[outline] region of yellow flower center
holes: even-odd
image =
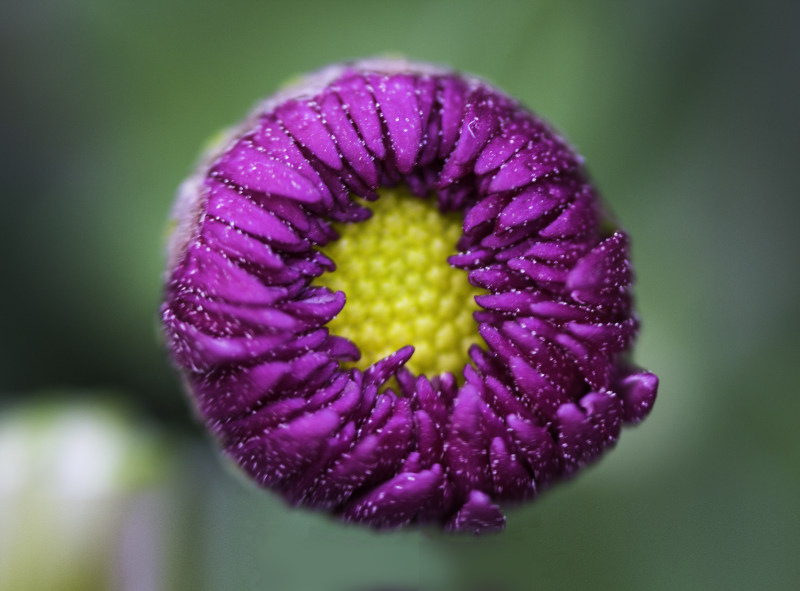
[[[346,303],[342,311],[327,325],[332,333],[348,338],[358,346],[362,355],[361,360],[350,365],[363,369],[405,345],[413,345],[416,350],[406,366],[415,374],[435,375],[449,370],[460,378],[462,368],[469,361],[467,352],[470,345],[480,341],[473,313],[478,307],[473,297],[485,292],[469,284],[466,272],[449,266],[447,257],[456,253],[455,246],[461,234],[463,217],[461,213],[441,214],[432,198],[421,199],[412,195],[405,189],[381,189],[379,200],[366,204],[374,213],[370,219],[361,223],[335,225],[341,237],[321,250],[337,264],[337,270],[319,277],[317,283],[346,294]]]

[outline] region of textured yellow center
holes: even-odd
[[[348,338],[358,346],[362,354],[361,360],[353,365],[362,369],[406,345],[415,346],[415,352],[406,366],[416,374],[433,375],[449,371],[460,377],[462,368],[468,361],[467,351],[470,345],[480,340],[472,313],[478,309],[474,296],[484,292],[469,284],[466,272],[450,267],[446,257],[456,253],[455,246],[461,232],[462,214],[441,214],[434,199],[420,199],[401,189],[382,189],[378,201],[368,204],[374,216],[363,223],[336,225],[341,238],[325,247],[322,251],[336,262],[337,270],[323,275],[316,282],[347,295],[345,307],[328,325],[332,333]]]

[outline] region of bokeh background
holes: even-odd
[[[388,588],[466,590],[558,588],[627,589],[800,589],[800,392],[797,383],[800,280],[798,276],[799,38],[797,3],[699,0],[603,2],[446,0],[304,2],[119,0],[6,0],[0,9],[0,261],[0,590],[66,589],[349,591]],[[163,351],[157,322],[166,220],[174,193],[208,136],[243,117],[253,103],[296,75],[334,61],[389,52],[481,74],[555,124],[583,154],[607,201],[633,237],[639,311],[644,322],[636,359],[662,377],[655,411],[642,426],[625,431],[616,450],[579,478],[510,513],[506,533],[479,539],[413,531],[378,534],[336,523],[320,515],[287,509],[274,496],[257,491],[226,465],[195,420]]]

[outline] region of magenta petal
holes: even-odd
[[[509,362],[514,381],[522,397],[528,401],[535,409],[548,417],[552,415],[559,403],[565,398],[547,377],[527,363],[521,357],[512,357]]]
[[[529,138],[526,134],[510,132],[489,141],[475,162],[475,172],[478,174],[485,174],[499,167],[513,155],[529,143]]]
[[[504,227],[510,228],[525,224],[538,219],[545,214],[551,211],[563,203],[563,200],[548,194],[541,190],[541,188],[534,186],[514,197],[508,205],[504,208],[499,217],[499,223]]]
[[[492,503],[487,495],[480,491],[474,490],[470,492],[469,500],[461,508],[452,520],[448,523],[447,528],[453,531],[466,532],[477,534],[502,530],[505,526],[505,518],[498,506]]]
[[[329,437],[339,425],[339,418],[333,411],[321,411],[310,415],[304,415],[286,424],[283,428],[274,430],[257,439],[257,443],[253,448],[253,454],[260,454],[258,471],[256,477],[263,482],[277,482],[297,474],[324,451],[324,445]],[[269,466],[269,470],[263,469]]]
[[[489,402],[499,418],[503,416],[508,424],[508,416],[513,415],[528,420],[533,419],[533,414],[529,408],[521,401],[515,395],[510,388],[505,385],[497,378],[493,376],[488,376],[486,380]],[[509,433],[512,431],[509,424]]]
[[[485,436],[481,418],[481,408],[483,404],[475,389],[467,384],[461,391],[454,405],[450,435],[447,441],[446,458],[448,465],[452,467],[452,478],[457,488],[461,490],[476,488],[483,490],[491,490],[491,480],[487,452],[489,443]]]
[[[222,301],[208,301],[201,304],[206,312],[224,317],[233,327],[234,323],[251,334],[269,334],[281,331],[289,331],[297,329],[302,323],[299,319],[278,309],[270,307],[246,307]]]
[[[406,346],[387,356],[368,368],[365,373],[366,379],[377,384],[382,384],[398,371],[410,358],[415,350],[412,346]]]
[[[494,111],[492,100],[482,88],[471,95],[466,107],[458,140],[451,155],[451,160],[458,164],[465,164],[475,160],[479,154],[484,148],[489,140],[498,130],[500,122]]]
[[[229,225],[216,220],[209,220],[205,225],[203,232],[203,240],[207,245],[228,257],[239,258],[247,260],[253,264],[273,270],[281,270],[286,268],[284,261],[268,244]]]
[[[519,291],[506,292],[477,296],[476,301],[484,308],[517,314],[523,314],[528,310],[532,302],[529,294]]]
[[[376,75],[368,79],[371,84],[373,93],[380,108],[388,133],[398,169],[403,174],[409,173],[414,167],[416,159],[421,147],[422,129],[419,104],[416,95],[416,86],[414,77],[406,75],[395,75],[386,80],[379,80]]]
[[[429,167],[437,156],[439,145],[441,120],[434,107],[437,96],[436,77],[420,77],[416,83],[416,94],[419,105],[419,113],[422,130],[421,150],[418,159],[418,166],[424,168]]]
[[[293,231],[289,225],[274,214],[260,207],[253,201],[243,196],[236,191],[217,184],[210,191],[207,206],[208,213],[233,226],[259,237],[269,242],[291,245],[299,245],[303,240]]]
[[[419,410],[414,413],[415,437],[416,438],[420,465],[425,468],[432,465],[441,459],[443,447],[442,437],[436,424],[430,415],[423,410]]]
[[[606,351],[617,352],[627,348],[635,336],[636,326],[635,320],[631,318],[622,322],[608,323],[589,323],[570,322],[566,324],[567,330],[573,335],[591,344],[596,348]]]
[[[583,193],[577,196],[552,223],[538,232],[541,237],[548,239],[582,236],[593,231],[598,225],[597,213],[591,195]]]
[[[496,497],[501,500],[516,501],[523,500],[534,495],[536,491],[535,484],[525,469],[517,460],[514,454],[510,452],[506,443],[501,437],[495,437],[492,441],[490,448],[490,462],[493,487]]]
[[[465,233],[468,234],[477,227],[487,222],[493,221],[497,215],[506,205],[508,198],[500,194],[496,195],[491,195],[476,204],[469,210],[465,216],[463,225]]]
[[[452,76],[445,76],[439,79],[440,91],[437,97],[440,104],[441,130],[441,141],[439,149],[439,157],[444,160],[452,151],[458,138],[464,117],[463,113],[468,94],[468,85],[458,77]]]
[[[317,203],[323,199],[323,195],[312,182],[290,164],[276,159],[271,158],[257,149],[248,142],[241,142],[231,150],[220,164],[220,168],[223,176],[244,189],[252,189],[264,193],[281,195],[306,203]]]
[[[442,171],[439,183],[440,186],[444,186],[457,180],[469,172],[471,163],[475,160],[488,141],[497,131],[499,127],[499,120],[492,111],[491,101],[482,90],[477,90],[470,98],[467,104],[456,144]]]
[[[379,159],[384,159],[386,155],[382,127],[375,99],[369,89],[366,81],[359,76],[353,76],[340,82],[340,87],[335,90],[342,99],[344,111],[348,114],[355,124],[368,149]]]
[[[535,281],[537,285],[551,283],[564,283],[567,278],[567,272],[557,267],[520,257],[508,261],[508,267],[516,271],[523,273]]]
[[[440,470],[426,470],[418,473],[401,473],[385,483],[373,489],[364,497],[344,509],[342,515],[345,520],[364,522],[383,528],[393,528],[409,523],[436,492],[442,483],[442,475]]]
[[[318,494],[325,499],[335,504],[341,503],[351,495],[353,491],[369,478],[379,464],[378,449],[378,439],[374,434],[361,438],[353,448],[345,453],[340,458],[323,478],[323,483]]]
[[[326,124],[330,129],[333,137],[337,139],[337,144],[349,166],[371,187],[376,187],[378,183],[378,173],[372,157],[366,149],[341,104],[339,96],[333,92],[328,92],[321,103],[321,108]]]
[[[317,323],[324,323],[329,321],[341,311],[345,304],[345,295],[341,292],[333,293],[326,289],[321,289],[316,292],[306,292],[307,297],[283,304],[284,311],[307,320]]]
[[[489,190],[493,192],[510,190],[527,185],[543,177],[576,168],[577,160],[556,140],[552,138],[538,142],[534,143],[514,155],[502,166],[490,183]]]
[[[288,293],[282,288],[267,285],[257,277],[240,267],[230,258],[211,249],[205,248],[202,253],[198,252],[189,252],[184,262],[185,275],[183,279],[186,283],[202,293],[213,293],[217,297],[239,304],[261,304],[268,305],[274,303],[278,299],[282,299]]]
[[[342,166],[341,160],[338,154],[333,134],[327,130],[316,111],[309,103],[302,101],[288,101],[276,109],[276,114],[287,131],[314,156],[327,165],[336,170],[341,170]]]
[[[639,372],[627,376],[620,382],[618,389],[623,402],[623,418],[628,423],[635,423],[640,421],[648,415],[655,401],[659,383],[658,376],[648,372]]]
[[[610,394],[594,392],[587,395],[581,401],[584,410],[571,403],[562,405],[558,410],[557,419],[559,434],[559,448],[566,473],[570,474],[585,465],[593,461],[608,447],[616,443],[621,423],[621,404],[617,398]]]
[[[534,476],[534,480],[540,485],[551,481],[561,473],[561,462],[556,445],[547,430],[517,415],[508,415],[507,421],[514,440],[517,451],[526,461]]]
[[[441,391],[435,388],[425,376],[419,376],[417,380],[416,389],[416,399],[421,409],[425,411],[438,426],[445,424],[449,417],[449,413],[445,399]]]
[[[632,273],[629,260],[627,256],[627,239],[620,232],[615,234],[599,244],[570,271],[566,286],[572,290],[572,297],[581,302],[590,303],[596,302],[600,295],[616,292],[630,284],[632,277]]]
[[[450,265],[457,268],[468,269],[477,267],[491,262],[493,255],[492,251],[489,249],[477,249],[477,250],[465,252],[458,255],[451,255],[447,260]]]
[[[566,334],[561,334],[557,336],[557,341],[570,355],[583,374],[587,383],[594,388],[601,389],[609,386],[613,367],[610,361],[599,351],[577,340]]]
[[[617,440],[621,429],[623,410],[622,401],[614,394],[608,391],[590,392],[580,400],[580,404],[586,411],[597,432],[603,445],[613,445]]]

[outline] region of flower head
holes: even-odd
[[[604,219],[596,192],[583,172],[580,157],[539,119],[487,83],[426,65],[383,61],[334,66],[263,102],[182,187],[177,204],[162,320],[172,354],[204,419],[231,457],[260,484],[281,492],[290,502],[328,510],[347,520],[383,527],[433,522],[453,530],[482,531],[503,528],[505,519],[497,504],[521,502],[594,460],[617,441],[621,425],[644,419],[654,403],[658,379],[628,362],[638,324],[632,308],[628,236]],[[406,187],[410,194],[387,192],[386,187]]]

